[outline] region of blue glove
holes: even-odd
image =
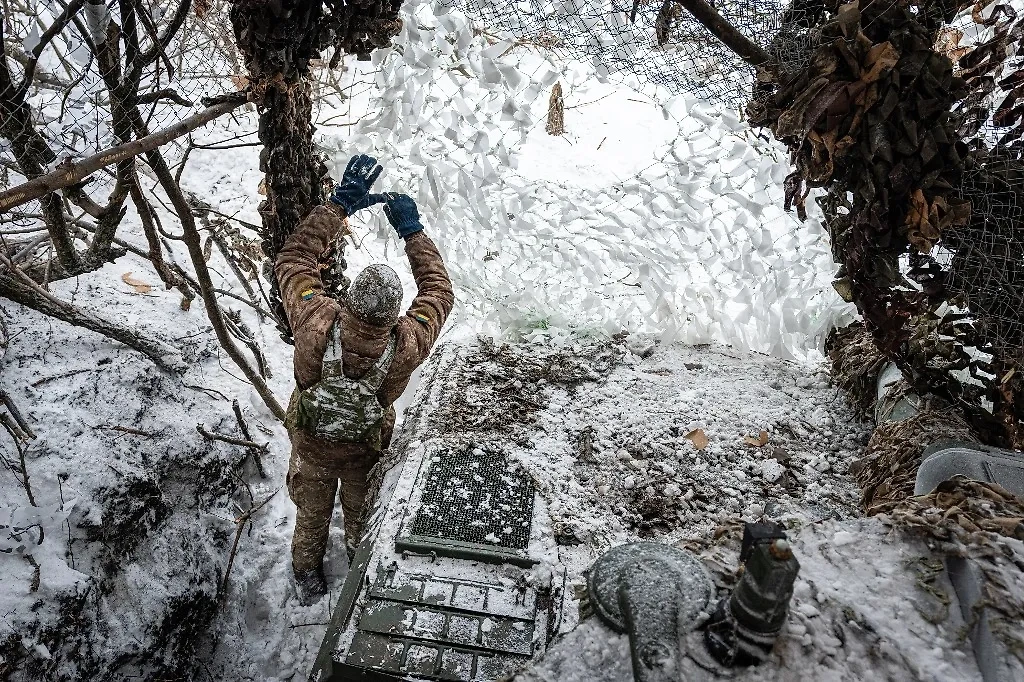
[[[346,214],[350,216],[357,211],[377,203],[383,203],[387,197],[382,194],[369,194],[369,189],[382,172],[382,167],[378,165],[376,159],[367,155],[361,154],[355,156],[350,160],[342,178],[342,182],[336,186],[330,198],[331,202],[342,207]]]
[[[412,198],[404,194],[388,193],[384,207],[384,211],[389,221],[401,238],[405,238],[424,229],[420,221],[416,204]]]

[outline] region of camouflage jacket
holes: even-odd
[[[313,209],[288,239],[278,254],[275,267],[284,308],[295,340],[294,373],[298,388],[303,390],[319,382],[330,330],[336,319],[341,323],[345,375],[351,378],[361,377],[384,353],[392,327],[372,325],[359,320],[341,303],[323,293],[323,285],[318,268],[318,257],[345,226],[343,210],[331,205],[323,205]],[[396,349],[390,368],[377,395],[382,405],[389,408],[385,420],[382,439],[385,446],[389,443],[395,419],[393,404],[405,391],[412,373],[427,357],[454,305],[452,286],[440,254],[431,239],[422,231],[405,239],[405,249],[418,290],[408,310],[395,325]]]

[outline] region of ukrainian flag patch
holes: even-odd
[[[425,324],[429,323],[430,318],[423,314],[419,313],[414,313],[412,317],[418,321]]]
[[[312,289],[307,289],[301,293],[302,300],[306,301],[311,300],[314,296],[316,292]]]

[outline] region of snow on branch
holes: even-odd
[[[0,212],[5,212],[15,207],[41,197],[48,193],[77,184],[96,171],[124,160],[153,150],[175,139],[184,135],[214,119],[230,112],[246,102],[245,96],[236,96],[212,105],[203,111],[169,127],[133,141],[112,147],[76,162],[64,162],[53,171],[0,193]]]

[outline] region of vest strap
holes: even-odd
[[[336,320],[332,327],[330,339],[326,348],[322,368],[322,379],[344,377],[343,350],[341,340],[341,327],[340,320]],[[378,392],[388,372],[393,359],[397,343],[396,334],[393,329],[389,336],[389,340],[384,352],[381,357],[361,378],[350,381],[359,383],[371,388],[373,393]]]

